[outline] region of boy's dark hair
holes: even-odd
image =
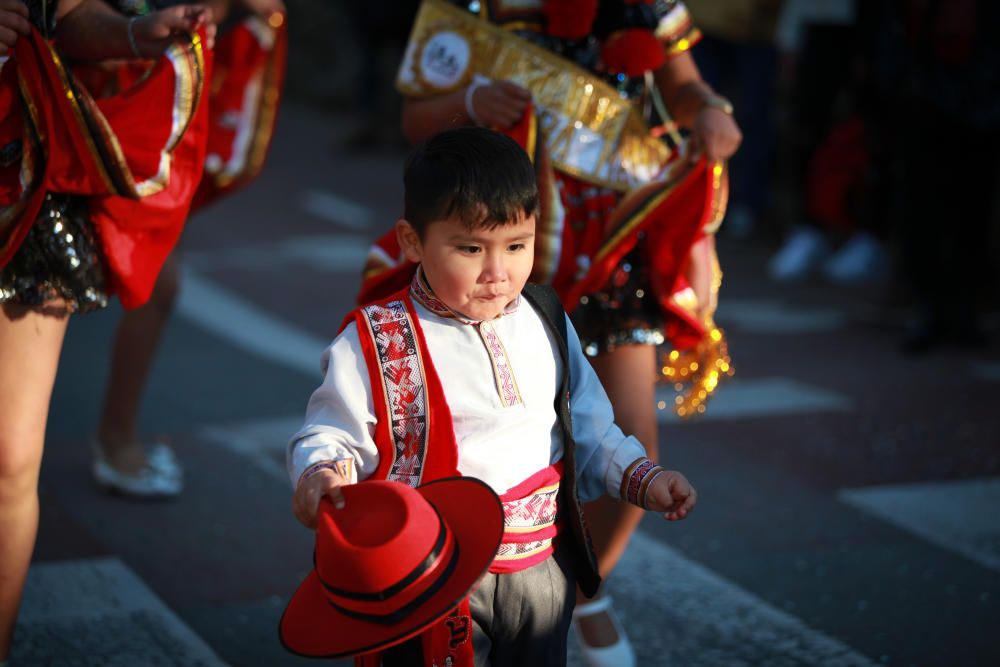
[[[407,159],[404,174],[405,200],[403,216],[422,238],[429,223],[455,216],[470,229],[491,228],[513,222],[536,213],[538,202],[536,176],[532,163],[522,148],[511,138],[489,129],[477,127],[463,127],[439,133],[414,150]]]

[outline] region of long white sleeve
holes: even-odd
[[[458,472],[484,480],[500,495],[563,456],[563,444],[554,403],[561,375],[561,365],[552,336],[540,315],[525,303],[515,312],[491,323],[507,357],[502,364],[512,373],[518,400],[509,406],[499,396],[494,374],[496,366],[475,327],[439,317],[417,305],[419,320],[451,413],[458,450]],[[310,399],[304,424],[288,444],[287,467],[293,485],[308,466],[320,461],[353,457],[358,480],[368,478],[378,466],[379,456],[374,440],[375,418],[369,375],[355,325],[349,325],[323,354],[324,381]],[[572,378],[571,405],[581,498],[588,501],[607,493],[617,498],[625,468],[646,452],[634,438],[625,436],[614,423],[612,408],[598,379],[584,355],[574,329],[568,324],[568,344]]]
[[[316,462],[350,457],[354,459],[355,481],[371,476],[378,464],[378,455],[373,436],[376,422],[368,373],[356,327],[352,322],[324,352],[321,359],[324,381],[311,396],[307,407],[304,425],[292,438],[288,446],[286,461],[289,475],[294,486],[305,469]]]

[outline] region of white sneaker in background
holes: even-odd
[[[862,231],[856,233],[834,254],[823,264],[822,273],[830,281],[842,284],[855,284],[871,281],[881,276],[885,269],[885,253],[880,242],[869,232]]]
[[[771,259],[768,266],[769,274],[774,280],[783,281],[793,281],[803,279],[816,271],[831,252],[831,248],[821,231],[812,227],[802,226],[793,229],[782,247]]]

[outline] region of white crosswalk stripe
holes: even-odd
[[[324,234],[317,235],[289,237],[273,244],[256,244],[232,247],[210,252],[187,252],[184,257],[184,263],[191,269],[208,272],[223,269],[235,269],[258,272],[279,270],[291,267],[301,267],[319,272],[359,274],[367,256],[371,242],[369,238],[350,234]]]
[[[280,319],[269,315],[246,299],[235,294],[202,277],[192,270],[184,269],[184,288],[179,299],[178,310],[180,315],[256,356],[264,358],[311,375],[319,379],[319,362],[322,351],[328,343]]]
[[[198,431],[199,438],[226,448],[235,453],[248,459],[261,470],[284,484],[290,483],[283,461],[286,446],[292,435],[301,428],[303,421],[301,417],[287,417],[208,426]]]
[[[640,531],[636,533],[628,549],[608,582],[608,588],[624,618],[641,664],[713,667],[798,667],[810,665],[829,667],[871,666],[875,663],[839,641],[806,625],[799,619],[773,607],[765,601],[684,556],[677,551]],[[578,661],[578,649],[571,645],[571,657]],[[629,618],[643,621],[629,624]]]
[[[660,422],[695,423],[706,420],[721,420],[827,412],[845,412],[854,409],[853,400],[833,391],[788,378],[745,378],[736,377],[721,384],[709,402],[705,413],[688,422],[681,421],[672,410],[675,394],[672,387],[662,386],[657,388],[658,414]]]
[[[302,193],[299,204],[303,210],[322,219],[347,228],[359,230],[366,230],[371,226],[374,214],[368,207],[353,201],[341,195],[325,190],[310,189]]]
[[[124,563],[114,558],[34,563],[29,571],[19,616],[11,663],[17,665],[59,665],[100,664],[107,667],[134,667],[138,665],[158,665],[180,667],[221,667],[226,665],[199,636],[179,619]]]
[[[941,547],[960,554],[990,569],[1000,570],[1000,514],[996,511],[1000,506],[1000,477],[873,487],[841,490],[838,497],[844,502]]]
[[[716,319],[725,328],[730,327],[743,331],[761,334],[792,335],[827,332],[843,328],[847,323],[847,317],[842,311],[830,308],[790,306],[774,300],[756,299],[727,299],[720,301]]]

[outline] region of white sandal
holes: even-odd
[[[607,595],[603,595],[591,601],[577,605],[573,612],[573,630],[581,650],[583,664],[587,667],[635,667],[636,661],[634,650],[614,609],[611,597]],[[607,646],[597,647],[591,646],[584,641],[582,633],[578,625],[578,618],[594,615],[605,611],[613,626],[618,637],[616,642]]]
[[[183,489],[183,471],[172,449],[167,444],[157,443],[146,447],[146,463],[134,474],[125,473],[112,466],[105,456],[101,444],[95,440],[93,448],[94,458],[91,471],[97,484],[110,493],[140,499],[163,499],[177,497]]]

